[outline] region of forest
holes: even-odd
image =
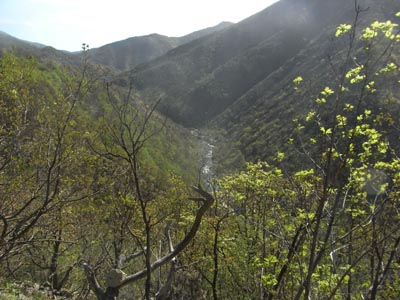
[[[156,92],[147,90],[145,95],[129,80],[90,59],[91,50],[84,43],[78,62],[64,65],[54,60],[10,51],[0,53],[0,300],[34,299],[119,300],[126,299],[213,299],[301,300],[400,299],[400,145],[399,141],[400,45],[400,26],[391,20],[362,21],[366,8],[356,5],[352,10],[353,22],[337,24],[330,36],[332,52],[317,66],[307,73],[290,74],[291,79],[274,109],[296,114],[284,121],[292,125],[266,128],[262,119],[270,112],[259,110],[260,115],[253,116],[256,127],[243,122],[239,131],[236,119],[250,117],[233,115],[233,109],[200,127],[215,145],[212,177],[205,176],[201,166],[204,154],[199,147],[203,140],[165,115],[165,98]],[[264,136],[264,129],[282,140],[273,146]],[[231,144],[223,145],[230,134],[218,127],[222,122],[229,122],[224,128],[232,128]],[[392,11],[393,19],[400,23],[400,12]],[[225,87],[216,85],[209,89],[216,93]],[[195,109],[188,104],[180,113]],[[290,108],[295,101],[300,109]]]

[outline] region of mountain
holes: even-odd
[[[114,70],[127,70],[132,68],[138,64],[145,62],[162,55],[171,49],[177,46],[177,41],[176,39],[157,34],[153,34],[145,36],[134,37],[121,41],[116,42],[97,48],[90,50],[90,57],[93,62],[105,65]]]
[[[326,1],[322,0],[282,0],[260,12],[236,24],[224,23],[181,37],[168,37],[156,34],[140,37],[135,37],[103,46],[89,51],[92,60],[115,71],[131,69],[118,75],[117,81],[126,84],[127,77],[143,96],[153,100],[156,94],[163,95],[160,110],[177,122],[186,126],[199,127],[210,125],[223,130],[238,146],[247,159],[265,158],[275,150],[271,146],[278,147],[291,131],[289,124],[296,115],[309,109],[310,103],[305,99],[300,100],[293,94],[292,83],[293,78],[299,75],[309,78],[317,90],[322,79],[329,80],[326,76],[331,71],[327,67],[326,56],[333,51],[331,39],[337,25],[343,23],[352,23],[354,16],[354,2],[347,0]],[[4,34],[0,35],[0,48],[13,44],[26,52],[35,53],[40,57],[54,59],[60,62],[79,63],[79,56],[74,53],[66,53],[50,47],[39,47]],[[358,0],[360,7],[370,8],[362,14],[361,22],[367,23],[375,19],[388,20],[400,9],[400,1],[388,0]]]
[[[179,46],[204,36],[224,29],[233,24],[225,21],[215,26],[197,31],[181,37],[169,37],[158,34],[152,34],[144,36],[132,37],[125,40],[108,44],[98,48],[91,49],[90,53],[92,61],[107,66],[113,70],[118,71],[126,71],[131,69],[138,65],[152,60],[163,55],[172,49]]]
[[[12,36],[6,33],[7,32],[0,31],[0,48],[10,48],[27,47],[28,45],[37,48],[43,48],[47,46],[39,43],[31,42],[19,39]]]
[[[22,53],[37,53],[39,49],[46,47],[46,46],[38,43],[30,42],[19,39],[12,36],[2,31],[0,31],[0,49],[3,51],[10,51]]]
[[[290,125],[293,118],[310,108],[310,99],[299,99],[293,92],[293,79],[299,75],[307,77],[317,91],[323,81],[329,82],[330,69],[326,59],[328,54],[333,52],[332,40],[337,26],[342,23],[352,23],[355,15],[354,2],[347,0],[324,1],[320,0],[281,0],[268,8],[224,30],[205,36],[173,49],[164,55],[149,62],[139,65],[129,72],[122,74],[119,78],[128,78],[144,97],[153,98],[156,92],[164,96],[159,108],[175,121],[189,127],[200,127],[208,125],[225,131],[228,137],[235,142],[247,160],[266,159],[286,142],[292,129]],[[400,10],[400,2],[391,0],[361,0],[357,3],[366,10],[360,16],[360,26],[376,20],[384,20],[393,19],[395,13]]]
[[[136,67],[125,76],[129,75],[134,85],[145,93],[149,90],[152,98],[154,90],[158,90],[164,97],[161,109],[173,119],[187,126],[202,126],[223,112],[255,86],[264,80],[291,59],[309,46],[314,40],[339,24],[351,20],[354,14],[354,2],[347,0],[324,1],[320,0],[281,0],[268,8],[226,29],[198,39],[174,49],[154,60]],[[358,1],[362,4],[366,4],[372,7],[382,7],[387,2],[397,6],[395,1],[387,0],[385,1]],[[270,89],[275,90],[273,84]]]
[[[43,61],[54,61],[59,63],[63,65],[75,66],[79,66],[81,62],[81,57],[80,53],[73,53],[65,51],[61,51],[49,46],[29,41],[22,40],[14,37],[4,32],[0,31],[0,53],[12,53],[19,56],[33,56]]]
[[[223,30],[229,27],[235,23],[223,21],[217,25],[193,32],[184,36],[178,38],[179,44],[180,45],[190,42],[194,40],[213,33]]]
[[[144,36],[132,37],[124,40],[111,43],[98,48],[89,49],[90,57],[92,62],[105,66],[116,72],[129,70],[142,63],[145,63],[163,55],[172,49],[202,37],[225,29],[234,24],[229,22],[222,22],[218,25],[200,30],[181,37],[169,37],[158,34],[152,34]],[[26,56],[31,55],[46,59],[75,64],[79,63],[79,52],[60,51],[52,47],[33,42],[18,39],[4,32],[0,31],[0,50],[4,52],[11,52]]]

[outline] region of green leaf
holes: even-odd
[[[325,87],[323,91],[320,93],[324,96],[327,97],[335,93],[334,92],[330,87]]]
[[[337,28],[335,35],[337,37],[338,37],[347,33],[352,27],[350,24],[340,24]]]
[[[297,90],[299,89],[299,86],[303,80],[304,79],[300,76],[296,77],[293,81],[294,85],[294,89]]]
[[[308,122],[310,121],[315,117],[316,113],[315,111],[310,111],[306,117],[306,121]]]
[[[368,28],[365,28],[362,34],[361,38],[365,40],[370,40],[376,37],[378,34],[377,30],[371,29],[370,27],[366,27]]]
[[[293,81],[293,83],[297,85],[301,83],[303,80],[304,79],[300,76],[296,77]]]
[[[277,160],[280,162],[284,159],[285,155],[283,152],[278,152],[277,155]]]

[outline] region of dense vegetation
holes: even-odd
[[[290,99],[284,105],[292,105],[297,115],[287,136],[282,134],[274,152],[262,137],[266,131],[261,120],[266,111],[257,106],[259,115],[254,115],[258,129],[251,122],[236,146],[240,148],[257,145],[257,151],[245,150],[246,156],[255,159],[241,170],[203,182],[196,175],[198,158],[195,143],[185,130],[167,121],[156,109],[159,101],[144,102],[133,88],[117,86],[103,70],[88,63],[85,49],[80,67],[65,68],[55,63],[4,55],[0,58],[0,192],[0,299],[16,299],[23,292],[33,299],[46,299],[34,284],[40,284],[50,295],[78,299],[269,299],[398,299],[400,295],[400,208],[399,109],[400,35],[397,24],[387,20],[360,26],[364,9],[356,4],[354,23],[340,24],[332,34],[336,41],[334,55],[326,56],[324,72],[315,83],[305,74],[290,74],[290,86],[286,86],[277,99]],[[230,149],[224,157],[237,164],[241,161]],[[261,151],[269,152],[268,162],[256,160]],[[246,114],[236,117],[248,120]],[[199,185],[188,188],[193,181]]]
[[[115,254],[122,250],[128,235],[136,238],[136,247],[142,246],[140,227],[131,225],[132,217],[138,208],[134,201],[132,181],[137,180],[143,190],[141,197],[150,203],[152,222],[164,223],[186,191],[184,182],[194,182],[197,177],[197,163],[196,142],[182,129],[172,124],[154,112],[154,108],[134,100],[134,95],[129,91],[121,91],[110,83],[102,84],[102,71],[84,62],[79,71],[65,70],[58,65],[40,63],[31,58],[19,58],[12,55],[3,55],[1,59],[1,174],[1,244],[0,259],[3,278],[16,278],[38,282],[49,282],[52,289],[59,290],[82,281],[77,274],[82,273],[77,267],[83,261],[104,260],[113,246]],[[129,176],[134,158],[136,178]],[[170,209],[164,210],[158,203],[162,203]],[[182,210],[190,209],[187,205],[181,204]]]

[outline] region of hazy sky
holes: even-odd
[[[92,48],[130,37],[156,33],[171,36],[181,36],[197,30],[216,25],[222,21],[237,22],[269,6],[278,0],[140,0],[0,0],[0,30],[18,38],[53,46],[58,49],[74,51],[80,50],[82,43],[87,43]]]

